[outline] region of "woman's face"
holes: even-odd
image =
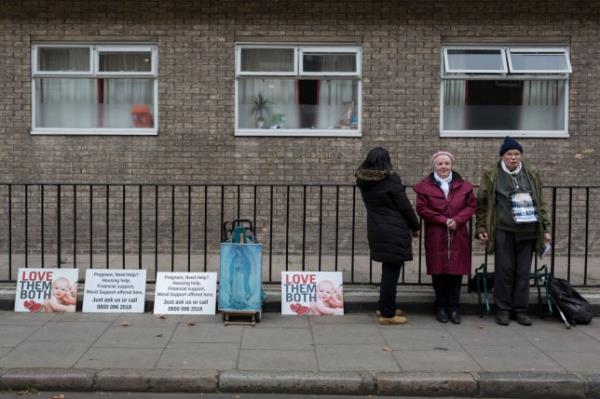
[[[434,170],[437,175],[443,178],[445,178],[449,176],[452,170],[452,161],[448,156],[444,155],[440,155],[434,159]]]

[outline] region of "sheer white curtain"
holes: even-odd
[[[462,80],[446,80],[444,83],[444,108],[443,123],[444,129],[451,130],[466,130],[467,110],[465,103],[465,95],[466,81]]]
[[[523,82],[523,98],[520,116],[520,124],[519,128],[523,130],[559,130],[564,128],[564,98],[565,82],[557,80],[532,80]]]
[[[319,103],[317,107],[317,128],[322,129],[349,128],[352,122],[353,116],[357,118],[357,101],[356,97],[357,89],[357,82],[350,79],[330,79],[330,80],[320,80]]]

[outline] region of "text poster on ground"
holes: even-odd
[[[282,314],[287,315],[344,315],[342,276],[342,272],[282,272],[281,280],[282,284],[281,300],[282,306]]]
[[[215,314],[216,308],[216,273],[184,272],[157,272],[154,307],[154,314]]]
[[[86,276],[83,305],[83,312],[98,313],[144,313],[146,277],[146,270],[109,270],[87,269]]]
[[[76,308],[77,296],[78,269],[67,269],[25,268],[18,269],[18,276],[14,311],[19,312],[75,312]]]

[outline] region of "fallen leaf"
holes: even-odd
[[[393,349],[387,346],[386,346],[382,348],[383,351],[388,352],[392,352],[393,350]]]
[[[157,317],[161,319],[166,319],[167,318],[166,315],[158,315]]]
[[[584,155],[582,154],[576,154],[575,157],[577,159],[583,159]]]
[[[595,151],[594,149],[590,148],[587,149],[582,152],[585,153],[587,154],[590,153],[594,153]]]
[[[129,323],[126,321],[122,321],[120,325],[123,327],[125,327],[129,326]]]
[[[196,323],[192,321],[188,321],[187,324],[187,326],[195,326],[196,324]]]

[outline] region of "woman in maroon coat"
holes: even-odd
[[[459,301],[462,275],[468,275],[471,269],[470,236],[467,226],[476,209],[476,200],[473,190],[473,186],[453,170],[455,160],[452,154],[446,151],[440,151],[433,155],[432,159],[433,172],[413,187],[417,195],[417,212],[423,219],[425,226],[425,242],[427,273],[431,275],[436,298],[435,303],[435,315],[437,320],[443,323],[450,321],[455,324],[460,324]]]

